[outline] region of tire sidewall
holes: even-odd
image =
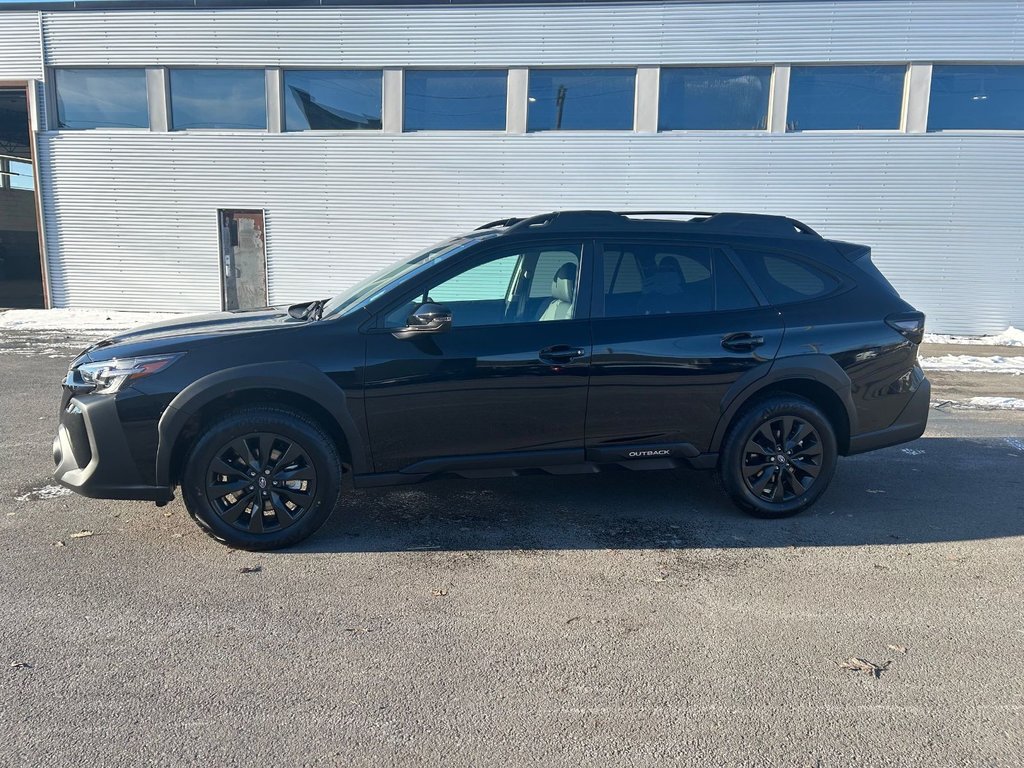
[[[209,427],[194,445],[187,458],[182,478],[182,494],[188,511],[208,533],[219,540],[236,548],[254,550],[274,549],[290,545],[308,537],[324,524],[338,503],[341,485],[341,469],[337,451],[331,439],[316,425],[299,414],[288,411],[268,408],[254,408],[229,414]],[[231,440],[257,432],[271,432],[299,443],[313,464],[317,477],[316,498],[299,521],[284,529],[262,534],[254,534],[239,530],[222,519],[208,499],[206,493],[206,476],[210,463],[219,451]]]
[[[729,431],[723,446],[720,464],[720,469],[723,485],[734,501],[746,511],[759,517],[778,518],[794,515],[815,503],[828,488],[837,463],[837,442],[833,428],[825,415],[809,401],[793,396],[769,398],[744,411]],[[809,490],[800,496],[783,503],[770,503],[758,497],[748,488],[743,475],[743,459],[746,442],[753,431],[765,421],[784,415],[791,415],[806,420],[817,431],[822,443],[822,465],[819,474]]]

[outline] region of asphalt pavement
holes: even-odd
[[[168,506],[84,499],[50,488],[50,452],[60,380],[71,354],[9,335],[0,360],[0,543],[0,765],[130,765],[536,765],[1021,766],[1024,753],[1024,413],[934,408],[926,437],[908,445],[841,460],[832,488],[811,512],[783,521],[756,521],[733,509],[708,474],[686,471],[444,482],[351,493],[323,531],[296,549],[259,555],[226,549],[200,533],[178,500]],[[842,667],[853,656],[879,668],[865,672]]]

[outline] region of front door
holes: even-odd
[[[609,241],[599,244],[603,310],[593,321],[594,347],[587,427],[587,455],[596,460],[634,457],[628,446],[672,447],[669,454],[638,452],[638,457],[649,455],[691,456],[708,450],[728,388],[741,377],[759,366],[766,372],[782,341],[783,325],[779,312],[759,303],[727,254],[716,247],[655,241]]]
[[[582,461],[591,339],[588,313],[587,262],[581,242],[554,242],[505,248],[472,257],[419,286],[412,286],[402,299],[380,313],[376,328],[366,335],[365,409],[376,471],[436,472],[452,467],[534,466]],[[419,304],[428,302],[449,308],[453,325],[444,331],[399,340],[393,334]]]

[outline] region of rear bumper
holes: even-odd
[[[926,428],[930,403],[930,382],[923,376],[911,399],[892,425],[882,430],[851,436],[847,456],[912,441],[922,436]]]
[[[84,496],[96,498],[146,500],[164,503],[174,498],[170,488],[145,484],[141,478],[124,433],[114,397],[106,395],[89,396],[71,397],[62,407],[56,438],[53,442],[53,456],[56,467],[54,477],[57,483]]]

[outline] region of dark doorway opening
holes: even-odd
[[[31,144],[27,92],[25,87],[0,87],[0,308],[40,308],[44,306],[44,294],[40,254],[35,182]]]

